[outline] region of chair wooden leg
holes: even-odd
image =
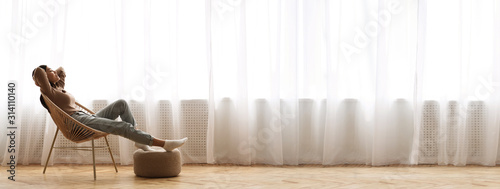
[[[104,138],[106,142],[108,150],[110,154],[114,167],[116,172],[118,172],[114,158],[112,154],[112,152],[107,139],[107,136],[104,137]]]
[[[45,174],[48,163],[51,156],[52,151],[56,140],[59,129],[57,127],[56,131],[51,147],[47,158],[46,163],[44,167],[43,174]]]
[[[93,162],[93,166],[94,180],[96,180],[96,173],[95,160],[95,156],[94,143],[94,139],[92,139],[92,154]]]

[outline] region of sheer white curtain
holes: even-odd
[[[420,154],[419,163],[432,163],[461,165],[472,164],[494,165],[497,158],[499,117],[499,67],[498,50],[499,25],[498,21],[499,1],[421,1],[419,7],[425,7],[419,14],[417,69],[416,95],[417,113],[422,115],[423,119],[417,119],[416,125],[421,129],[429,131],[426,127],[435,124],[439,126],[437,133],[437,140],[420,136],[421,150],[430,147],[432,143],[437,144],[437,149],[430,154]],[[425,116],[432,111],[438,113],[439,117]]]
[[[247,164],[261,163],[270,164],[366,164],[375,165],[398,164],[452,164],[456,165],[473,164],[494,165],[498,146],[498,77],[499,73],[498,50],[498,2],[494,1],[391,1],[387,0],[371,1],[255,1],[221,1],[213,0],[211,5],[208,22],[210,47],[210,93],[209,140],[209,148],[208,162]]]
[[[213,114],[209,126],[213,139],[213,158],[208,162],[248,164],[258,163],[275,164],[341,164],[345,163],[374,164],[409,163],[413,133],[412,109],[416,42],[416,1],[402,2],[378,1],[242,1],[228,9],[213,10],[209,22],[211,46],[211,101]],[[213,8],[221,5],[221,1],[211,1]]]
[[[95,108],[121,98],[129,102],[138,121],[138,127],[160,138],[178,138],[186,136],[192,138],[182,149],[185,162],[288,165],[307,164],[361,164],[376,165],[399,164],[470,164],[493,165],[499,160],[500,61],[500,3],[495,0],[432,0],[384,0],[372,1],[290,0],[204,0],[163,1],[159,0],[136,1],[58,0],[1,0],[0,6],[0,60],[3,66],[0,77],[5,84],[10,80],[17,80],[18,150],[19,164],[44,163],[55,129],[48,115],[38,101],[39,91],[31,79],[31,71],[41,63],[53,67],[64,66],[67,72],[67,88],[81,103]],[[128,139],[110,136],[119,163],[131,164],[134,148]],[[55,155],[52,163],[89,163],[79,157],[87,154],[64,152]],[[0,160],[6,165],[8,138],[3,133],[0,137]],[[109,162],[105,154],[97,157],[99,162]],[[7,99],[0,100],[0,106],[7,107]],[[6,109],[1,109],[1,114],[6,115]],[[8,130],[0,127],[1,134]],[[6,124],[4,115],[0,120]]]

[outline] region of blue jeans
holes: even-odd
[[[149,134],[145,132],[135,129],[135,121],[127,103],[125,100],[117,100],[96,113],[95,115],[90,115],[84,112],[80,111],[75,112],[71,116],[75,119],[88,126],[97,130],[116,135],[119,135],[135,142],[148,145],[152,145],[153,141],[153,137]],[[122,121],[117,121],[115,120],[119,115]]]

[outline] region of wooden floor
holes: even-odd
[[[92,165],[58,165],[47,167],[47,174],[42,174],[43,167],[39,165],[21,166],[16,167],[16,182],[7,179],[6,167],[1,167],[0,188],[70,188],[74,189],[81,188],[144,188],[151,187],[151,189],[162,188],[300,188],[500,188],[500,167],[468,166],[464,167],[444,166],[398,166],[376,167],[350,165],[346,166],[333,166],[329,167],[319,166],[250,166],[208,165],[200,164],[192,165],[187,164],[182,167],[182,173],[177,177],[152,179],[136,177],[133,172],[133,166],[118,166],[119,173],[115,173],[112,165],[97,165],[97,181],[93,180]]]

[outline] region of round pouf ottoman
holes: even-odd
[[[150,177],[154,178],[163,177],[173,177],[178,175],[181,171],[181,156],[180,151],[176,149],[172,151],[168,152],[163,150],[153,151],[145,151],[141,149],[135,151],[133,155],[134,163],[134,172],[136,176],[143,177]]]

